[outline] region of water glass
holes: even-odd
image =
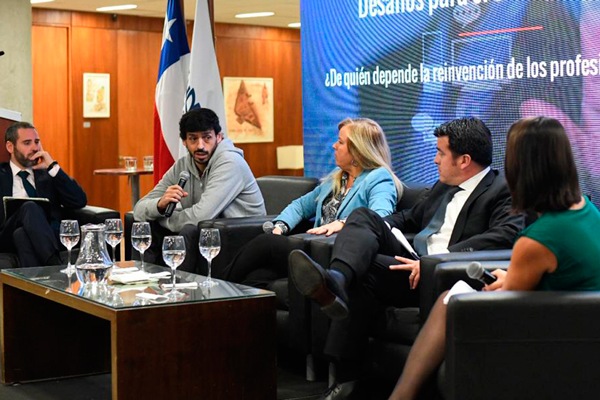
[[[133,157],[124,157],[125,165],[125,170],[131,172],[136,171],[137,169],[137,158]]]
[[[74,246],[79,242],[80,238],[80,232],[78,222],[77,220],[62,220],[60,224],[60,235],[59,235],[61,243],[67,248],[68,252],[68,263],[67,268],[60,271],[70,276],[75,272],[75,267],[71,263],[71,251]]]
[[[151,171],[153,170],[153,163],[154,159],[153,156],[149,155],[151,156],[144,156],[143,159],[143,166],[144,170]]]
[[[166,296],[173,300],[185,296],[185,294],[176,290],[176,277],[175,273],[178,266],[181,265],[184,260],[186,255],[185,242],[183,236],[166,236],[163,241],[162,251],[163,259],[168,266],[172,269],[172,289]]]
[[[132,228],[132,244],[135,249],[140,253],[141,259],[141,265],[143,271],[144,269],[144,252],[150,247],[152,239],[151,234],[150,224],[147,222],[134,222]]]
[[[115,251],[117,245],[122,241],[123,235],[123,224],[121,219],[117,218],[118,219],[106,219],[105,222],[106,229],[105,236],[105,240],[112,248],[113,263],[116,262],[116,258]]]
[[[221,245],[220,240],[219,229],[201,229],[199,243],[200,252],[203,257],[207,260],[208,264],[208,275],[206,280],[200,283],[201,286],[210,288],[211,287],[218,285],[218,282],[211,280],[211,261],[219,254]]]

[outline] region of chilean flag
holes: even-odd
[[[159,71],[155,97],[154,124],[154,180],[156,184],[178,158],[185,153],[179,151],[183,148],[179,135],[179,121],[184,111],[189,72],[190,58],[190,50],[187,39],[185,21],[181,7],[180,0],[168,0],[167,11],[164,26]]]

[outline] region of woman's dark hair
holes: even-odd
[[[447,136],[449,141],[449,147],[455,157],[466,154],[471,155],[471,159],[481,166],[486,167],[492,163],[493,149],[490,129],[479,119],[474,117],[466,117],[447,122],[437,127],[434,132],[434,136],[438,138]]]
[[[550,211],[564,211],[580,201],[581,195],[576,168],[569,139],[562,125],[555,119],[544,117],[522,119],[513,124],[509,130],[507,136],[505,164],[505,174],[512,198],[513,212],[542,213]]]
[[[212,110],[205,108],[197,108],[189,111],[182,116],[179,123],[180,131],[180,138],[184,141],[187,137],[187,133],[194,132],[205,132],[213,129],[216,135],[221,132],[221,128],[218,116]]]

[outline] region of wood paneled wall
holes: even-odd
[[[141,165],[143,156],[153,153],[153,118],[154,94],[158,70],[163,23],[163,19],[125,16],[120,15],[115,19],[105,14],[59,11],[33,8],[33,25],[34,119],[46,148],[85,189],[91,204],[112,208],[125,212],[131,209],[129,188],[125,178],[92,175],[95,169],[116,167],[120,156],[136,156]],[[302,144],[301,67],[300,32],[296,30],[225,24],[216,24],[215,30],[217,53],[221,76],[270,77],[274,78],[275,116],[275,141],[271,143],[249,144],[239,145],[256,176],[275,174],[282,175],[302,175],[303,171],[278,170],[276,163],[276,146]],[[83,119],[83,72],[109,73],[111,77],[111,118]],[[151,176],[141,176],[141,195],[146,194],[153,186]],[[188,22],[188,34],[191,38],[194,23]],[[90,127],[84,128],[84,122],[90,123]]]
[[[32,36],[33,99],[34,119],[33,123],[42,135],[42,145],[56,160],[60,160],[61,166],[68,173],[72,172],[70,148],[69,122],[70,94],[68,43],[69,31],[67,27],[33,26]]]
[[[260,176],[275,174],[302,175],[304,171],[287,171],[277,170],[276,147],[288,145],[302,145],[302,107],[300,34],[299,30],[281,29],[229,24],[216,24],[215,30],[217,55],[221,76],[242,77],[272,77],[274,96],[274,143],[244,144],[237,145],[242,149],[255,175]]]

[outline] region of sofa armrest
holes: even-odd
[[[120,218],[120,213],[114,210],[102,207],[92,206],[89,205],[82,208],[77,209],[63,208],[62,214],[65,219],[74,219],[78,220],[79,224],[82,225],[89,223],[96,224],[103,223],[106,219],[115,218]]]
[[[598,372],[600,365],[600,292],[481,292],[454,296],[448,305],[446,360],[446,400],[463,399],[534,399],[553,398],[594,399],[598,397]]]
[[[209,228],[219,229],[221,242],[221,250],[218,257],[215,258],[212,263],[212,276],[223,280],[225,269],[234,258],[242,247],[251,240],[263,232],[262,226],[267,221],[273,220],[274,216],[270,216],[258,216],[235,218],[230,218],[216,219],[201,221],[198,225],[198,229]],[[205,264],[207,261],[200,257],[199,262]]]
[[[77,220],[80,226],[87,224],[101,224],[107,219],[120,218],[120,213],[114,210],[102,207],[88,205],[82,208],[75,209],[69,208],[62,208],[62,215],[63,219],[70,219]],[[117,260],[120,260],[121,243],[115,247],[115,252]],[[81,243],[78,243],[75,247],[75,249],[79,248]],[[111,255],[112,253],[111,248],[107,246]],[[76,258],[77,253],[74,253]]]
[[[472,262],[476,261],[482,263],[483,267],[489,270],[494,270],[499,268],[506,269],[511,256],[512,250],[485,250],[487,251],[464,252],[458,252],[427,256],[424,256],[421,260],[421,279],[419,284],[420,288],[420,313],[422,322],[424,322],[439,295],[446,290],[448,290],[459,280],[463,280],[472,285],[474,288],[479,289],[483,286],[480,282],[471,279],[467,276],[466,271],[467,266]]]

